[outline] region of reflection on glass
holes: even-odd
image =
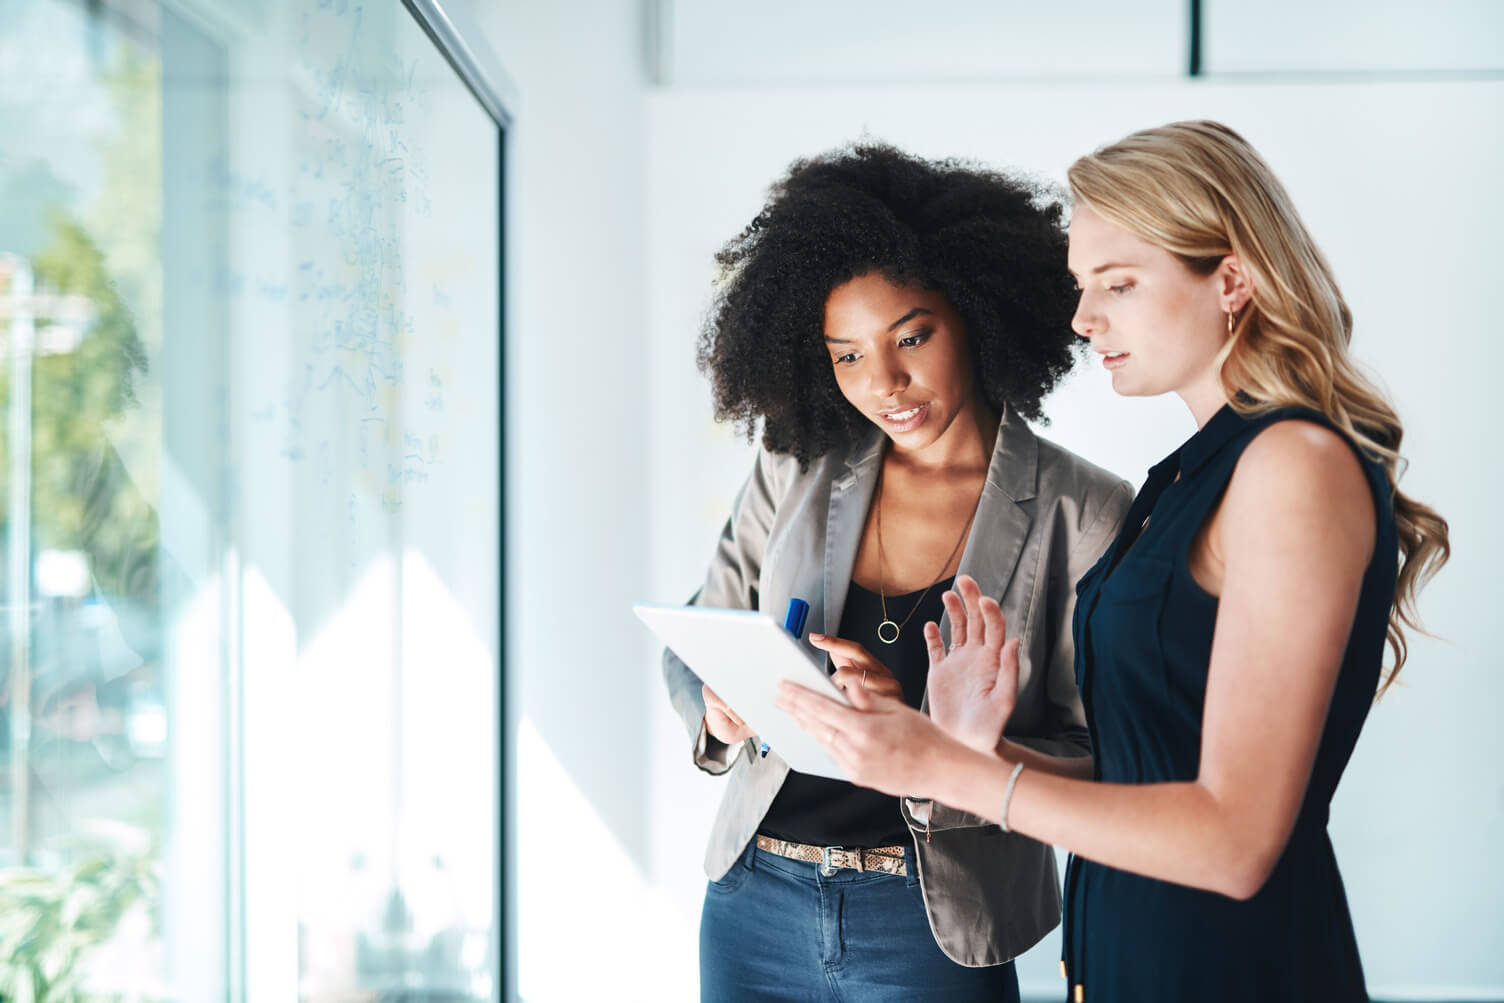
[[[20,140],[0,148],[0,907],[0,998],[464,1000],[494,998],[497,782],[498,145],[496,128],[402,6],[304,0],[263,3],[175,3],[0,0],[0,135]]]
[[[0,652],[0,995],[51,999],[70,989],[98,993],[147,990],[162,983],[159,906],[167,722],[163,690],[161,578],[154,447],[161,437],[160,389],[149,380],[150,346],[160,341],[160,268],[150,252],[160,227],[160,62],[151,47],[120,33],[100,34],[72,4],[0,5],[6,86],[0,100],[0,132],[29,139],[0,161],[0,410],[4,410],[0,543],[4,556]]]

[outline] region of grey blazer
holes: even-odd
[[[1005,413],[959,569],[1000,601],[1011,635],[1021,637],[1018,699],[1006,736],[1039,751],[1068,756],[1091,752],[1083,710],[1075,685],[1071,628],[1076,580],[1095,563],[1119,528],[1134,494],[1128,483],[1036,435],[1018,416]],[[780,616],[791,596],[809,601],[808,629],[836,635],[882,458],[883,436],[875,427],[869,440],[844,454],[821,457],[802,473],[794,457],[761,450],[723,531],[695,603],[722,608],[766,609]],[[913,834],[924,900],[936,942],[951,959],[968,966],[999,965],[1026,951],[1060,921],[1060,891],[1051,848],[944,805],[905,799],[901,810]],[[751,740],[730,748],[706,733],[701,680],[667,649],[662,663],[670,698],[691,736],[693,762],[708,773],[730,775],[710,838],[704,866],[712,881],[722,877],[755,834],[789,769],[775,752],[760,758]],[[948,642],[949,620],[940,626]]]

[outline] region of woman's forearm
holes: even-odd
[[[998,748],[998,754],[1012,763],[1023,762],[1026,768],[1056,775],[1086,780],[1092,778],[1093,762],[1091,755],[1059,756],[1035,750],[1005,737]]]
[[[1250,897],[1262,885],[1288,834],[1282,834],[1275,849],[1256,826],[1238,826],[1206,787],[1196,782],[1131,785],[1094,782],[1030,767],[1029,759],[1009,761],[966,750],[935,775],[941,778],[934,797],[941,802],[993,821],[1000,821],[1008,777],[1015,762],[1025,762],[1010,801],[1007,823],[1010,829],[1112,867],[1238,898]],[[1044,757],[1059,765],[1060,757]]]

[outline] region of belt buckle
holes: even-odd
[[[846,852],[843,847],[827,846],[821,848],[822,859],[819,869],[821,875],[828,877],[832,876],[839,870],[841,865],[832,864],[831,859],[832,854],[838,852]]]

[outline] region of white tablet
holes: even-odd
[[[633,611],[719,696],[791,767],[806,774],[844,780],[849,778],[813,737],[801,730],[791,717],[775,705],[778,682],[787,679],[847,704],[847,699],[824,672],[825,654],[796,639],[768,615],[754,611],[636,603]]]

